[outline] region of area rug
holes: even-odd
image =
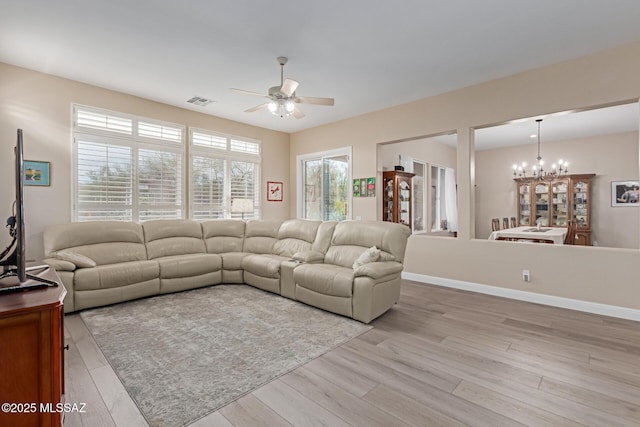
[[[195,290],[160,296],[84,311],[81,316],[108,361],[150,425],[154,427],[170,427],[185,426],[370,329],[367,325],[244,285],[220,285]]]

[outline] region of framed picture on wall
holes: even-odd
[[[353,179],[353,197],[360,197],[360,179]]]
[[[367,178],[367,197],[375,197],[375,177],[370,177],[372,178]]]
[[[283,201],[283,183],[279,182],[267,181],[267,201]]]
[[[36,161],[24,160],[24,185],[35,186],[50,186],[50,162],[40,161]]]
[[[612,181],[612,186],[611,193],[612,201],[611,203],[612,207],[627,207],[640,206],[640,181]]]

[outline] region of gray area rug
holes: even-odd
[[[244,285],[220,285],[211,287],[150,298],[84,311],[81,316],[112,367],[151,426],[175,427],[187,425],[280,376],[369,330],[370,326]]]

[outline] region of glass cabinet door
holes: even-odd
[[[531,198],[530,187],[530,183],[520,183],[518,186],[519,197],[518,208],[518,225],[521,226],[531,225],[530,220],[531,215],[530,208]]]
[[[568,190],[569,186],[567,180],[561,180],[553,183],[552,186],[551,220],[550,226],[567,227],[568,203]]]
[[[387,179],[384,181],[383,198],[383,221],[394,222],[393,214],[394,200],[394,179]]]
[[[407,226],[411,226],[411,188],[410,181],[404,179],[400,179],[399,186],[399,203],[398,222]]]
[[[534,225],[549,226],[549,183],[536,183],[535,188],[534,197],[535,221]]]
[[[589,204],[588,195],[589,193],[588,182],[584,181],[575,181],[573,185],[573,219],[577,221],[577,227],[584,228],[588,228],[589,226],[588,220]]]

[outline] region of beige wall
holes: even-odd
[[[262,140],[262,156],[261,187],[264,218],[284,219],[288,217],[290,209],[288,161],[289,157],[289,135],[215,117],[64,79],[0,63],[0,217],[2,221],[11,214],[10,202],[14,199],[13,156],[17,127],[24,130],[25,159],[51,161],[51,187],[26,187],[25,194],[28,258],[42,258],[42,232],[47,224],[68,222],[71,216],[71,162],[72,158],[71,103],[78,103],[230,134]],[[267,180],[284,182],[285,193],[283,202],[266,202],[266,184]],[[3,249],[9,243],[9,237],[3,226],[0,235],[0,244]]]
[[[592,241],[594,245],[606,247],[640,249],[640,209],[632,207],[611,207],[611,181],[630,180],[638,180],[638,154],[639,136],[637,131],[619,134],[597,136],[543,144],[543,155],[550,159],[563,158],[570,159],[570,174],[596,173],[592,183]],[[476,238],[486,239],[491,232],[491,218],[497,218],[516,216],[517,210],[516,185],[512,178],[512,164],[528,160],[532,163],[536,154],[536,143],[517,146],[486,150],[476,151]]]
[[[635,267],[640,261],[640,250],[516,244],[475,239],[475,195],[473,190],[475,182],[473,135],[471,128],[549,113],[619,102],[640,98],[640,42],[444,94],[297,133],[291,136],[291,175],[295,177],[295,155],[349,145],[353,146],[354,176],[374,176],[376,171],[376,147],[378,143],[454,131],[458,134],[457,156],[459,224],[458,240],[420,235],[410,236],[405,263],[406,271],[414,273],[619,306],[640,309],[640,288]],[[377,200],[371,199],[364,203],[354,203],[354,215],[370,219],[374,214]],[[531,270],[532,282],[526,283],[520,279],[524,268]]]
[[[456,148],[438,142],[436,138],[421,138],[416,140],[384,144],[378,145],[377,162],[378,166],[376,170],[380,171],[393,170],[393,167],[398,164],[398,155],[407,156],[433,165],[456,168]]]

